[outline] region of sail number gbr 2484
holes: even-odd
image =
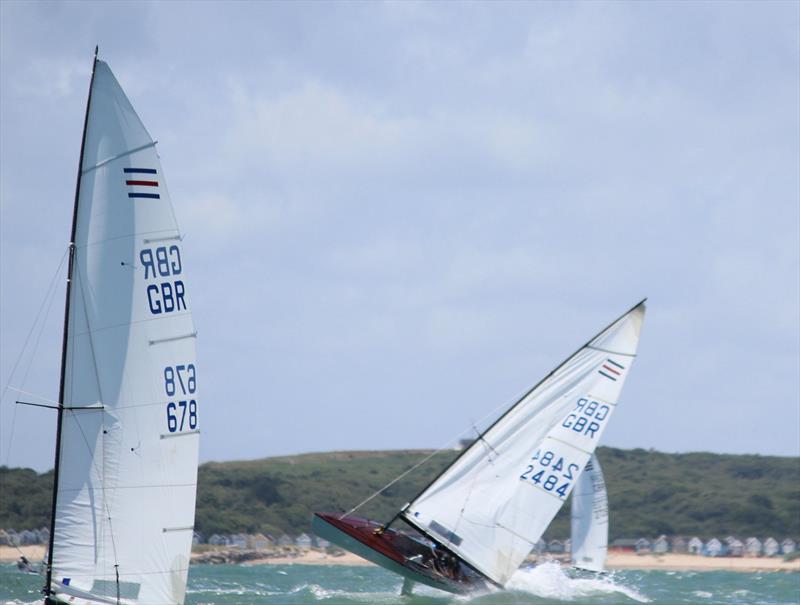
[[[520,476],[520,480],[529,480],[539,487],[563,499],[568,496],[571,483],[577,478],[580,469],[579,465],[571,462],[552,450],[539,449],[533,456],[524,473]]]
[[[196,391],[196,370],[194,364],[169,366],[164,369],[164,383],[166,395],[170,398],[177,397],[176,400],[169,401],[166,406],[167,426],[170,433],[181,432],[187,430],[194,430],[198,427],[197,412],[197,403],[194,398],[190,398]],[[177,399],[184,396],[184,399]]]

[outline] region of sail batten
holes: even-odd
[[[63,373],[57,451],[55,502],[47,591],[51,600],[65,600],[75,605],[114,602],[142,605],[182,605],[192,537],[189,531],[162,531],[166,528],[185,528],[193,525],[199,439],[162,439],[162,435],[198,434],[201,402],[195,352],[195,332],[191,315],[191,295],[180,240],[147,242],[147,236],[179,234],[155,145],[107,64],[95,59],[79,172],[71,250],[71,270],[65,325]],[[89,413],[63,412],[81,406],[97,406]]]
[[[645,306],[640,303],[591,340],[522,398],[405,508],[402,515],[415,526],[437,537],[438,541],[499,585],[505,584],[540,537],[572,491],[616,408],[618,397],[635,355]]]

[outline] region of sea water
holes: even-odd
[[[517,572],[506,591],[495,591],[467,596],[454,596],[430,588],[417,586],[412,597],[400,597],[401,580],[398,576],[376,567],[289,565],[195,565],[190,568],[186,605],[301,605],[309,604],[340,605],[395,605],[536,605],[566,603],[593,605],[651,603],[655,605],[797,605],[800,601],[800,574],[782,573],[741,573],[722,571],[695,572],[621,571],[598,577],[571,578],[557,563],[547,563],[535,568]],[[39,592],[42,582],[39,576],[22,574],[12,565],[0,565],[0,605],[19,605],[42,601]]]

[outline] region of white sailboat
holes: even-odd
[[[199,386],[195,357],[195,333],[190,308],[190,295],[179,231],[154,143],[107,64],[97,59],[95,52],[80,158],[71,233],[56,441],[53,510],[46,570],[45,601],[48,605],[67,603],[75,605],[115,604],[176,605],[183,604],[193,532],[199,437]]]
[[[412,580],[453,592],[467,592],[483,584],[504,587],[545,531],[578,482],[616,408],[620,394],[635,358],[645,309],[643,300],[608,326],[533,387],[387,524],[326,513],[317,513],[312,521],[315,533]],[[388,527],[400,519],[416,530],[416,534]]]
[[[607,554],[609,513],[607,492],[601,468],[597,457],[593,454],[575,485],[571,499],[571,562],[574,567],[595,572],[603,572]]]

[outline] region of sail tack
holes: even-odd
[[[126,602],[154,605],[183,604],[193,530],[201,407],[193,322],[190,309],[191,294],[180,235],[154,143],[108,66],[97,60],[89,104],[78,196],[67,335],[59,475],[54,525],[51,591],[71,603]]]
[[[591,340],[525,396],[491,427],[403,511],[402,515],[410,523],[436,539],[488,578],[500,585],[505,585],[543,533],[576,485],[615,410],[620,393],[635,357],[645,310],[644,304],[640,303]]]
[[[597,572],[603,571],[607,554],[609,509],[606,488],[601,468],[597,456],[593,454],[583,473],[579,478],[572,494],[571,507],[571,558],[573,566]]]

